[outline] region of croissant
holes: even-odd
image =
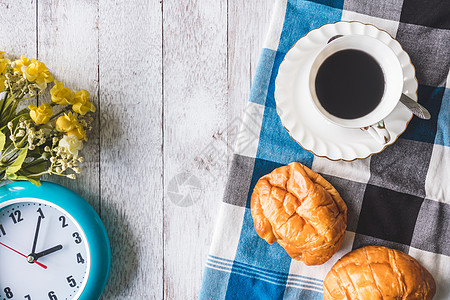
[[[412,257],[400,251],[378,246],[368,246],[353,251],[347,254],[337,261],[325,278],[323,285],[324,287],[324,300],[332,300],[344,299],[348,300],[355,299],[362,300],[366,299],[375,300],[380,299],[425,300],[432,299],[436,290],[435,282],[431,274]]]
[[[258,235],[269,243],[278,242],[293,259],[302,261],[307,265],[317,265],[325,263],[340,247],[343,241],[347,222],[347,207],[335,188],[321,176],[300,163],[296,162],[283,166],[260,178],[254,188],[251,198],[251,210],[255,229]]]

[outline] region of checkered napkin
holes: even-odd
[[[376,1],[354,0],[276,0],[271,24],[253,84],[241,131],[237,139],[237,145],[205,270],[199,299],[323,299],[322,283],[325,276],[337,259],[351,250],[367,245],[382,245],[400,250],[414,257],[431,272],[437,283],[436,299],[450,299],[450,81],[449,76],[450,54],[450,0],[380,0]],[[414,117],[406,130],[397,141],[382,152],[365,159],[351,162],[333,161],[317,157],[302,148],[291,138],[283,127],[277,114],[274,96],[274,84],[278,69],[286,53],[298,39],[314,28],[340,20],[354,20],[372,24],[387,31],[398,40],[411,57],[419,83],[418,94],[419,102],[431,112],[432,120],[424,120]],[[251,193],[258,179],[276,168],[297,160],[324,176],[340,193],[348,207],[348,226],[344,243],[338,253],[328,262],[319,266],[307,266],[290,258],[279,244],[268,245],[255,231],[249,206]]]

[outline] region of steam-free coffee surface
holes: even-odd
[[[323,108],[331,114],[340,118],[347,119],[355,119],[363,116],[371,112],[379,104],[384,92],[385,83],[382,69],[372,56],[360,50],[349,49],[339,51],[333,54],[325,60],[319,68],[315,82],[316,93],[319,101]]]

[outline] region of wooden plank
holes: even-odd
[[[37,38],[38,44],[38,59],[47,65],[57,80],[64,82],[65,86],[77,91],[84,88],[91,93],[91,101],[97,106],[97,111],[94,117],[93,130],[88,133],[89,140],[82,151],[85,161],[81,166],[83,170],[76,180],[72,180],[56,176],[47,176],[48,180],[61,184],[77,192],[89,202],[97,212],[101,213],[100,182],[100,164],[99,160],[100,150],[100,125],[100,113],[98,97],[99,90],[98,71],[98,3],[94,1],[66,1],[38,0],[38,22],[37,26],[38,32]],[[49,97],[40,97],[39,102],[45,101],[50,102]],[[103,222],[107,218],[103,217]]]
[[[227,162],[206,153],[206,147],[213,146],[217,152],[230,157],[227,127],[233,120],[241,115],[248,98],[251,83],[268,26],[271,3],[267,0],[235,1],[212,3],[205,0],[164,2],[164,28],[162,23],[160,2],[128,1],[52,1],[40,0],[38,14],[39,59],[45,62],[57,77],[72,88],[88,89],[102,114],[84,152],[88,161],[84,166],[86,172],[76,182],[58,181],[80,193],[100,212],[111,238],[114,261],[111,276],[103,299],[195,299],[198,295],[202,272],[211,240],[214,223],[226,180]],[[35,24],[31,22],[16,24],[18,14],[31,21],[36,15],[36,2],[10,1],[0,2],[2,22],[0,32],[10,43],[3,49],[15,55],[37,56]],[[173,177],[186,172],[199,179],[202,186],[200,194],[193,193],[194,203],[186,208],[173,197]],[[161,80],[162,28],[164,31],[164,91]],[[162,89],[164,98],[164,158],[162,151]],[[167,193],[162,204],[163,186]]]
[[[162,156],[161,55],[162,51],[161,44],[161,5],[159,1],[133,1],[119,0],[115,1],[99,0],[99,62],[101,126],[100,139],[100,170],[102,209],[101,213],[109,234],[112,245],[113,266],[108,287],[102,299],[163,299],[163,225],[162,204],[163,193],[162,176]]]
[[[98,39],[97,16],[97,3],[93,1],[72,1],[38,0],[38,59],[46,64],[56,79],[63,82],[65,86],[77,91],[83,88],[91,93],[91,100],[98,108]],[[57,176],[48,176],[48,180],[64,185],[74,190],[87,200],[99,213],[100,211],[99,184],[99,109],[97,111],[92,131],[88,133],[89,140],[82,151],[85,161],[81,166],[83,171],[76,180],[69,179]],[[40,101],[50,102],[48,94],[46,97],[40,97]]]
[[[6,51],[5,55],[11,59],[16,59],[23,55],[30,58],[37,58],[37,44],[36,40],[37,36],[37,24],[36,15],[37,5],[36,0],[31,1],[0,1],[0,21],[1,19],[0,33],[3,43],[0,47],[0,51]],[[35,104],[37,103],[36,98],[19,104],[18,109],[19,110],[24,108],[31,103]],[[25,22],[17,20],[19,15],[21,20],[27,20]]]
[[[196,299],[200,288],[203,270],[212,237],[214,222],[225,185],[227,165],[226,161],[227,151],[226,141],[222,141],[223,133],[227,126],[227,69],[226,64],[227,42],[226,30],[227,1],[190,0],[186,1],[165,1],[163,9],[164,31],[164,72],[164,185],[165,189],[164,212],[164,299]],[[180,202],[180,197],[191,195],[194,203]],[[216,152],[207,156],[205,149],[208,145],[213,146]],[[190,177],[191,182],[182,182],[183,174]]]
[[[15,58],[20,57],[22,54],[28,57],[36,57],[37,53],[36,40],[36,0],[32,1],[0,1],[0,18],[1,22],[0,31],[0,35],[3,41],[0,50],[5,51]]]

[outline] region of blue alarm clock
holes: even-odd
[[[96,212],[84,199],[74,192],[62,186],[44,181],[39,187],[28,182],[22,181],[8,184],[0,187],[0,300],[14,299],[35,300],[60,300],[65,299],[92,300],[99,299],[106,284],[110,269],[111,255],[109,240],[104,226]]]

